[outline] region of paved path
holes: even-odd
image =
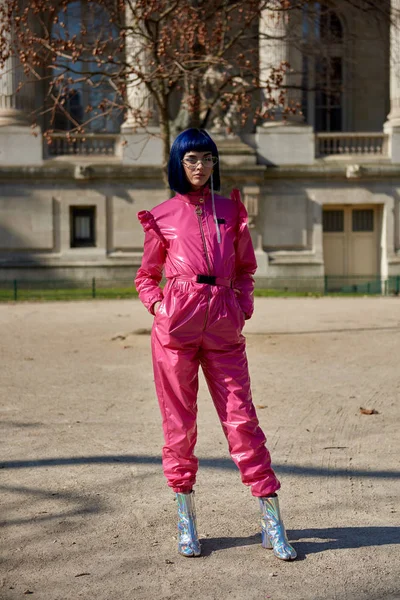
[[[226,444],[203,382],[199,398],[199,439],[197,451],[201,463],[196,494],[199,527],[204,553],[200,559],[186,559],[176,554],[176,508],[160,467],[161,423],[153,389],[148,332],[152,320],[137,301],[102,301],[63,303],[0,305],[1,410],[0,468],[2,560],[0,580],[0,599],[5,600],[25,597],[29,590],[37,600],[165,600],[169,599],[220,600],[392,600],[400,598],[399,442],[400,386],[400,300],[396,298],[257,299],[255,317],[246,326],[254,399],[282,485],[280,499],[289,535],[300,556],[294,563],[280,562],[260,546],[257,503],[242,484],[227,451]],[[379,414],[362,415],[358,408],[375,409]]]

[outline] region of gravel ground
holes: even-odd
[[[160,469],[161,425],[152,379],[149,331],[152,319],[138,301],[98,301],[67,303],[0,305],[1,411],[0,464],[2,559],[0,581],[0,599],[9,600],[29,595],[39,600],[164,600],[188,597],[194,600],[265,600],[392,600],[400,598],[399,456],[400,372],[400,300],[396,298],[342,298],[271,299],[257,298],[255,317],[245,325],[255,404],[282,487],[280,499],[288,534],[300,557],[293,563],[281,562],[260,545],[258,507],[230,459],[220,426],[203,381],[199,396],[199,439],[197,449],[200,465],[196,494],[199,532],[202,539],[203,556],[189,560],[176,553],[176,505]],[[361,414],[360,407],[376,410],[377,414]]]

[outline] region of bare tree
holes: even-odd
[[[285,94],[291,80],[284,76],[290,69],[286,59],[259,73],[259,18],[267,13],[274,19],[290,19],[310,3],[303,0],[138,0],[86,0],[79,2],[67,0],[0,0],[0,63],[4,64],[11,55],[17,56],[24,69],[24,85],[34,82],[45,90],[43,105],[37,107],[32,116],[34,121],[40,122],[45,136],[51,143],[51,134],[58,130],[67,130],[70,137],[90,131],[116,130],[125,118],[139,130],[157,119],[163,142],[164,168],[167,162],[173,130],[193,125],[207,127],[211,124],[229,134],[240,128],[250,117],[256,122],[270,117],[278,105],[284,117],[299,110],[299,105],[288,103]],[[390,3],[383,0],[341,0],[341,4],[385,18],[390,20]],[[82,103],[81,94],[86,94],[86,102]],[[181,107],[174,115],[174,104]]]
[[[263,81],[258,70],[258,21],[261,11],[267,7],[277,12],[287,9],[287,0],[273,0],[262,2],[258,0],[216,0],[209,2],[202,0],[103,0],[80,2],[37,0],[9,0],[0,4],[0,61],[5,62],[10,55],[16,55],[24,68],[25,82],[43,82],[46,91],[44,104],[37,109],[32,118],[40,122],[49,141],[53,132],[58,129],[67,130],[71,136],[89,131],[104,131],[116,120],[127,118],[138,128],[146,128],[155,117],[160,127],[164,148],[164,166],[170,149],[173,99],[179,102],[181,109],[175,119],[175,128],[193,125],[207,127],[212,119],[229,134],[249,117],[256,92],[263,91],[263,106],[258,107],[255,117],[266,116],[271,107],[281,104],[285,111],[294,110],[284,106],[284,95],[278,93],[287,64],[277,64]],[[79,95],[83,90],[89,99],[83,109]]]

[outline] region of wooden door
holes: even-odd
[[[341,277],[361,276],[375,278],[379,273],[379,246],[378,225],[379,207],[375,205],[361,206],[326,206],[323,210],[323,244],[325,271],[325,275]]]

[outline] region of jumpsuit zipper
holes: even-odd
[[[198,219],[199,226],[202,238],[203,246],[206,260],[207,264],[208,274],[211,275],[211,267],[209,259],[204,231],[202,223],[201,216],[203,212],[201,206],[196,206],[195,212],[196,212]],[[204,323],[204,329],[207,322],[209,310],[210,300],[211,293],[209,289],[207,308]]]
[[[207,262],[208,274],[211,275],[211,267],[210,265],[208,253],[206,245],[206,241],[203,227],[201,217],[202,213],[202,209],[199,205],[196,208],[196,213],[198,218],[199,226],[202,238],[203,245],[206,261]]]

